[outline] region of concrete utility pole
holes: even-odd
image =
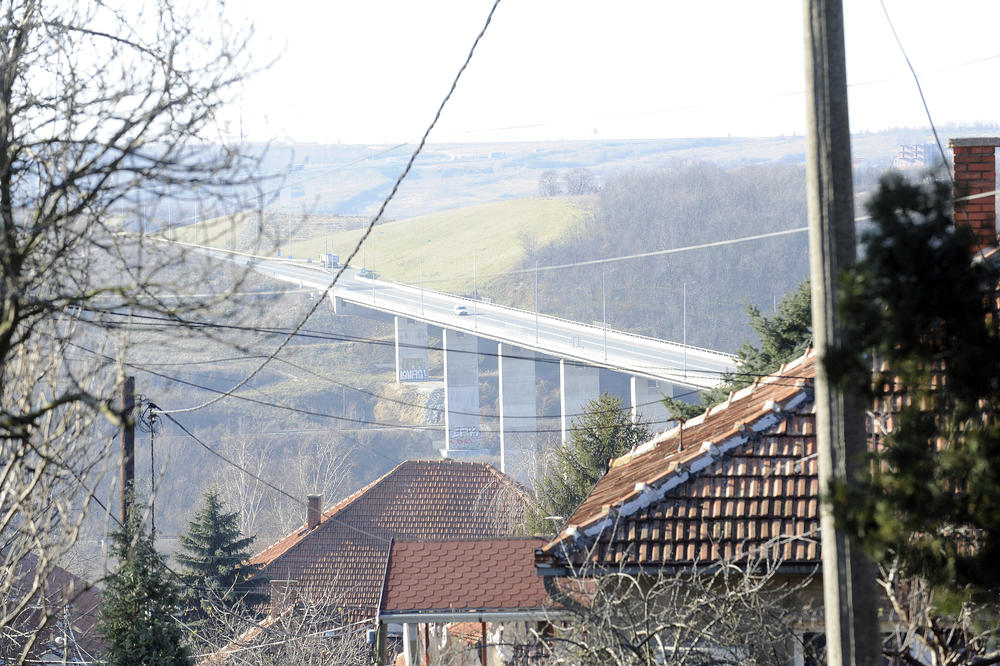
[[[135,379],[132,375],[125,378],[122,388],[122,416],[124,420],[122,425],[121,438],[120,480],[121,488],[121,522],[126,525],[130,508],[133,501],[134,483],[134,461],[135,419],[134,415],[135,395]]]
[[[817,437],[820,491],[825,495],[832,479],[851,483],[856,470],[863,469],[866,444],[863,406],[855,396],[846,395],[831,386],[822,362],[827,348],[838,345],[844,333],[836,311],[838,300],[837,279],[840,268],[855,262],[856,253],[842,8],[840,0],[804,0],[808,131],[807,171],[813,336],[819,355],[816,376]],[[875,605],[875,574],[873,565],[842,531],[836,530],[829,504],[821,503],[821,528],[827,656],[830,666],[866,666],[881,663],[879,634]]]

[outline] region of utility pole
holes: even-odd
[[[150,440],[150,497],[149,502],[150,524],[150,538],[155,543],[156,534],[155,521],[156,474],[155,467],[155,432],[157,421],[157,417],[156,413],[159,408],[153,403],[149,401],[149,418]]]
[[[839,298],[837,286],[839,270],[855,261],[856,253],[842,8],[841,0],[804,0],[806,47],[807,121],[807,173],[813,334],[818,352],[815,395],[820,492],[825,496],[832,480],[851,483],[865,466],[866,438],[863,406],[856,396],[846,395],[831,385],[823,361],[827,349],[838,345],[844,332],[836,310]],[[843,531],[836,529],[831,507],[823,500],[820,511],[827,655],[830,666],[867,666],[881,663],[879,634],[875,605],[875,571],[870,561]]]
[[[134,412],[135,400],[135,379],[132,375],[125,378],[122,388],[121,403],[123,421],[121,435],[120,483],[121,487],[121,518],[122,524],[126,524],[134,497],[135,457],[134,453],[135,433],[135,416]]]

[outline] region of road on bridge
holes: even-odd
[[[554,356],[698,389],[712,387],[720,382],[722,373],[734,369],[736,359],[731,355],[586,324],[382,280],[359,277],[357,268],[348,268],[333,288],[332,295],[347,302],[465,332]],[[264,275],[324,291],[332,280],[335,272],[325,270],[320,265],[281,259],[237,256],[238,260]],[[211,249],[210,254],[230,259],[237,255]],[[468,315],[460,315],[455,312],[456,305],[465,305]]]

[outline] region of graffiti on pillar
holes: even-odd
[[[452,429],[449,435],[449,449],[475,449],[480,448],[481,433],[478,427],[458,427]]]
[[[428,371],[426,359],[420,358],[400,358],[399,381],[423,381],[428,379]]]

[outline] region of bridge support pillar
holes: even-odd
[[[441,450],[442,456],[451,458],[480,456],[484,454],[480,441],[480,398],[479,394],[478,337],[467,333],[442,329],[445,396],[445,420],[446,448]]]
[[[501,471],[524,483],[533,471],[537,440],[536,373],[534,352],[498,342],[500,446]]]
[[[560,368],[561,435],[563,446],[567,443],[572,425],[572,420],[582,413],[587,402],[598,398],[600,394],[600,372],[599,368],[561,359]]]
[[[630,402],[633,420],[643,420],[649,423],[651,432],[659,432],[665,430],[668,423],[672,420],[669,412],[661,401],[664,396],[674,396],[676,388],[673,384],[643,377],[631,376],[630,381],[631,398]],[[685,388],[681,393],[688,397],[698,400],[700,395]]]
[[[429,378],[428,328],[426,323],[395,315],[395,345],[396,379],[398,383],[406,381],[423,381]]]

